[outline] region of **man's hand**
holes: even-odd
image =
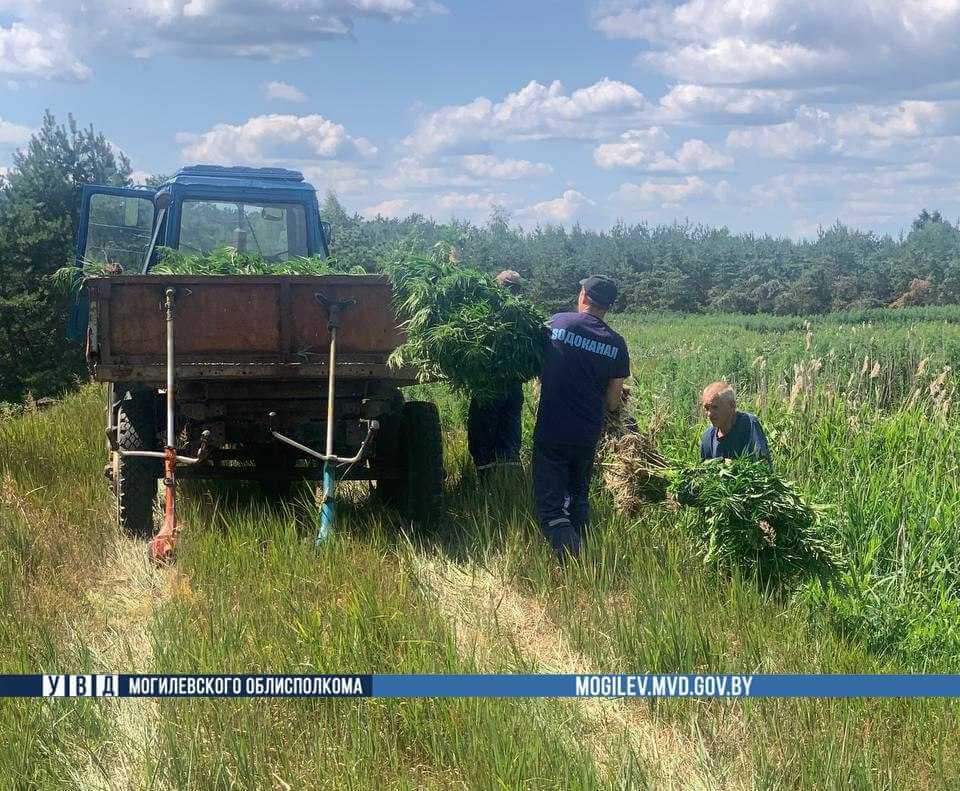
[[[616,413],[622,407],[622,395],[625,379],[621,378],[619,379],[611,379],[608,384],[605,399],[605,404],[606,410],[610,413]]]

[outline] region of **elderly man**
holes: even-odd
[[[470,400],[467,430],[468,448],[479,476],[484,479],[495,466],[518,464],[521,441],[521,420],[524,397],[521,383],[516,383],[497,397],[489,401]],[[496,282],[516,295],[522,292],[522,279],[516,271],[504,270],[497,275]]]
[[[741,412],[736,409],[736,400],[733,388],[726,381],[718,381],[709,385],[703,392],[701,402],[704,410],[711,424],[703,433],[701,441],[701,458],[705,460],[717,458],[729,459],[745,455],[770,462],[771,458],[766,438],[758,418],[751,413]]]
[[[623,384],[629,373],[629,357],[625,340],[604,322],[604,316],[616,299],[618,286],[609,278],[593,276],[581,281],[577,312],[555,314],[549,322],[550,343],[541,373],[540,399],[534,436],[532,468],[535,505],[542,532],[561,561],[568,555],[578,556],[589,515],[588,490],[596,447],[602,431],[606,409],[613,412],[620,408]]]

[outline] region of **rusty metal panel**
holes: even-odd
[[[316,279],[317,282],[292,282],[291,287],[290,315],[292,323],[292,342],[294,354],[303,353],[324,355],[328,352],[329,334],[327,326],[327,312],[314,296],[319,292],[332,301],[355,300],[355,304],[342,312],[342,323],[338,335],[338,349],[345,352],[390,354],[404,339],[397,327],[397,321],[392,302],[392,288],[387,278],[379,276],[332,276]]]
[[[109,331],[111,320],[110,304],[111,296],[111,284],[109,279],[105,279],[102,284],[102,289],[96,294],[91,295],[91,304],[95,301],[98,303],[99,322],[99,331],[101,335],[101,340],[99,354],[103,357],[109,358],[112,352]]]
[[[357,303],[344,312],[338,337],[343,375],[410,380],[410,372],[393,371],[384,365],[390,352],[403,341],[392,305],[392,290],[388,279],[381,276],[331,276],[313,277],[259,276],[149,276],[98,278],[88,282],[92,300],[96,301],[103,342],[96,372],[98,379],[116,380],[118,376],[154,381],[165,360],[164,290],[176,288],[176,332],[177,376],[192,378],[294,377],[298,379],[325,377],[328,346],[327,313],[314,296],[319,292],[334,300],[354,299]]]
[[[303,365],[299,364],[278,365],[254,363],[218,364],[178,364],[175,369],[176,380],[281,380],[288,379],[325,381],[328,375],[328,366],[324,364]],[[139,381],[161,385],[165,380],[166,371],[163,363],[149,364],[132,364],[116,362],[94,362],[93,374],[96,381]],[[342,379],[347,378],[388,380],[397,386],[406,386],[418,383],[417,373],[409,368],[394,368],[382,363],[349,362],[341,360],[337,366],[337,376]]]
[[[196,284],[177,287],[175,315],[175,343],[178,357],[185,359],[202,356],[209,359],[257,354],[280,355],[280,305],[278,284]],[[162,308],[166,283],[135,283],[113,284],[110,301],[111,315],[109,333],[112,356],[147,358],[165,354],[165,326]]]

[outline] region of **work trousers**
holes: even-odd
[[[470,401],[467,430],[469,451],[478,471],[483,471],[498,463],[509,462],[518,462],[521,444],[521,420],[524,397],[521,383],[517,383],[499,397],[488,401],[479,401],[475,398]]]
[[[532,471],[535,505],[538,519],[542,532],[561,561],[568,555],[577,556],[586,533],[589,514],[588,493],[596,447],[535,442],[533,448]]]

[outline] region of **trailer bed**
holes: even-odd
[[[337,378],[373,378],[394,380],[397,384],[412,383],[417,377],[411,370],[387,366],[388,355],[405,340],[392,305],[392,284],[381,275],[261,276],[121,275],[89,279],[85,285],[90,297],[90,317],[86,350],[97,381],[164,382],[166,360],[165,291],[175,289],[175,374],[177,379],[252,379],[285,380],[322,379],[327,378],[329,335],[326,310],[315,295],[322,294],[329,300],[356,300],[343,314],[338,336]]]

